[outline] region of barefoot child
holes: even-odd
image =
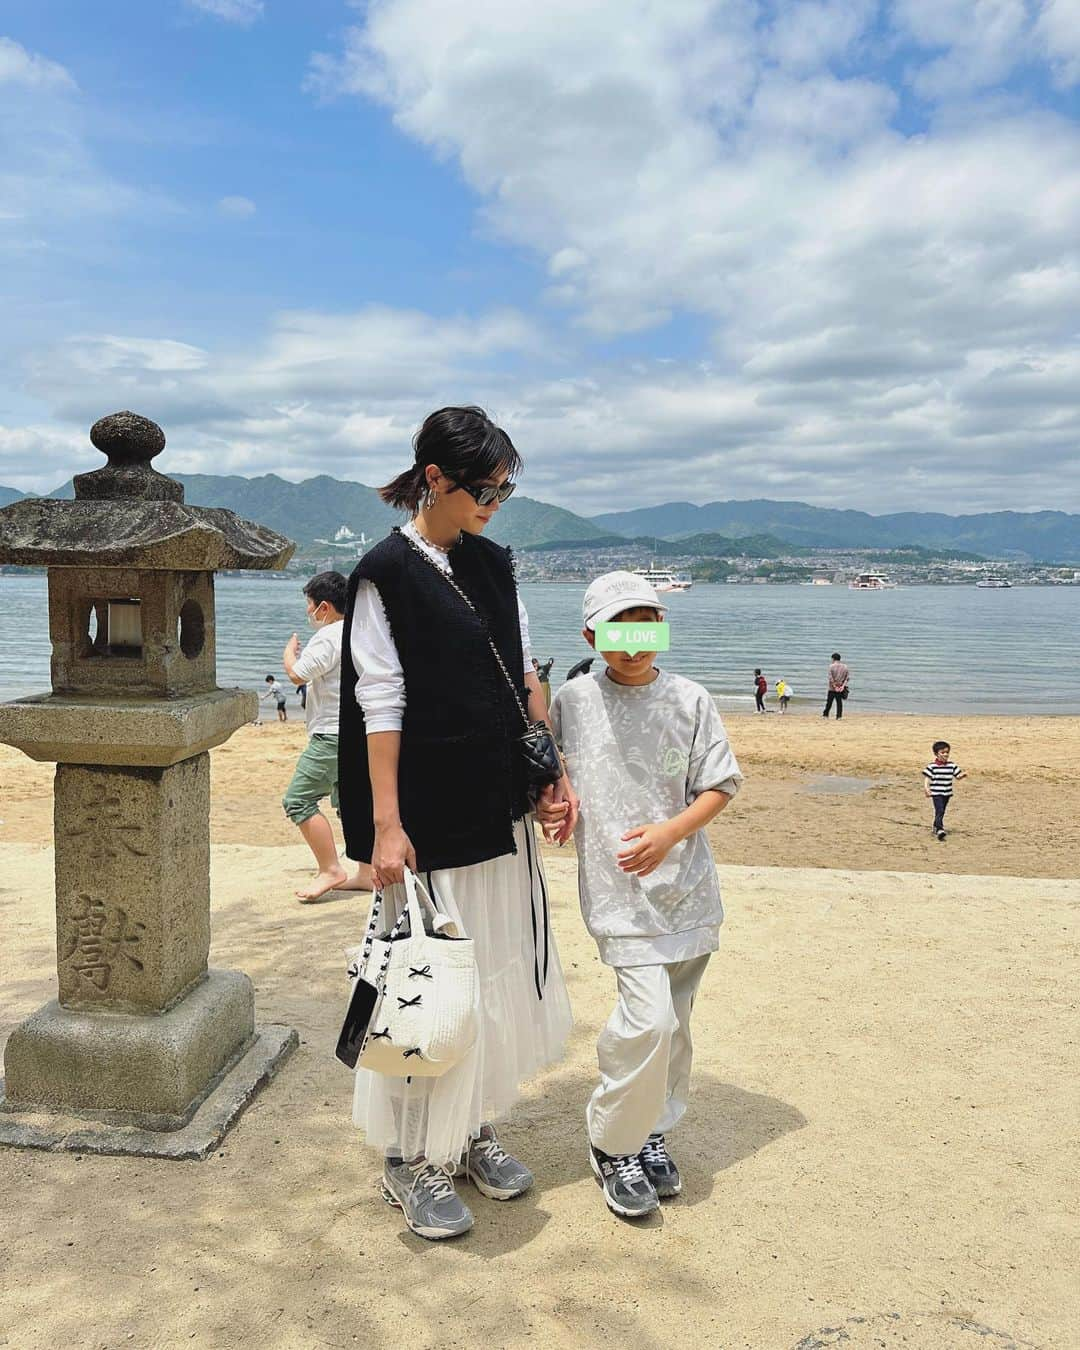
[[[296,824],[315,857],[319,873],[305,889],[295,892],[302,903],[311,903],[331,890],[371,890],[370,865],[362,863],[350,879],[340,862],[331,824],[318,808],[320,800],[329,795],[335,810],[338,805],[338,730],[342,631],[347,588],[346,578],[337,572],[323,572],[310,579],[304,587],[309,625],[318,630],[301,651],[299,637],[294,633],[285,647],[282,660],[288,677],[295,686],[307,685],[305,712],[309,742],[300,757],[283,800],[284,812]]]
[[[934,760],[923,769],[925,796],[934,802],[934,821],[932,830],[939,841],[945,841],[944,815],[953,794],[955,781],[967,776],[965,772],[949,758],[951,750],[949,743],[940,740],[933,743]]]
[[[600,1080],[586,1108],[591,1165],[611,1211],[626,1218],[655,1211],[659,1198],[679,1194],[681,1181],[664,1139],[686,1110],[691,1062],[690,1009],[711,953],[718,947],[722,909],[718,876],[703,829],[736,793],[742,778],[711,695],[693,681],[655,666],[656,652],[600,651],[605,666],[596,673],[565,683],[554,699],[551,720],[582,808],[575,835],[579,856],[579,894],[586,925],[597,942],[602,963],[614,967],[618,999],[598,1042]],[[600,576],[585,592],[583,637],[595,648],[598,622],[657,623],[665,610],[645,579],[625,571]]]

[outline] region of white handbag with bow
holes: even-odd
[[[479,1026],[479,984],[473,943],[439,907],[417,876],[407,867],[403,873],[407,904],[388,935],[374,936],[383,902],[382,892],[375,895],[364,946],[347,950],[349,980],[364,978],[375,986],[378,996],[357,1066],[395,1077],[439,1076],[459,1062],[475,1044]]]

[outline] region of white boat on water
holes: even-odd
[[[1012,583],[1006,579],[1002,578],[983,578],[976,582],[976,588],[991,589],[1011,588]]]
[[[693,581],[688,577],[683,577],[669,570],[653,566],[648,568],[640,568],[634,569],[634,574],[643,578],[651,585],[658,594],[679,591],[686,591],[690,589]]]
[[[873,572],[865,572],[857,574],[849,584],[849,589],[860,590],[879,590],[896,588],[898,583],[891,579],[885,574]]]

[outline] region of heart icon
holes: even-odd
[[[621,629],[615,628],[608,628],[608,639],[613,642],[618,642],[621,636],[622,636]]]

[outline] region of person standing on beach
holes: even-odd
[[[265,676],[266,691],[260,696],[260,703],[272,698],[276,703],[278,722],[287,722],[287,710],[284,692],[280,684],[271,673]]]
[[[822,717],[828,718],[831,709],[835,704],[837,721],[843,716],[844,701],[847,697],[849,685],[849,669],[842,660],[839,652],[832,652],[828,675],[827,699]]]
[[[332,827],[320,809],[320,802],[329,795],[333,808],[338,808],[338,733],[341,651],[347,580],[342,574],[332,571],[314,575],[304,586],[308,623],[316,631],[301,651],[299,636],[294,632],[283,650],[283,663],[288,678],[299,689],[308,688],[304,703],[308,744],[300,756],[282,802],[285,813],[298,829],[314,855],[318,870],[313,882],[295,894],[302,903],[312,903],[333,890],[371,890],[371,868],[362,862],[351,879],[341,865]]]
[[[587,928],[597,942],[601,961],[614,969],[616,1003],[597,1043],[599,1079],[586,1110],[590,1164],[610,1210],[622,1218],[640,1218],[656,1210],[660,1199],[681,1193],[682,1180],[664,1139],[684,1115],[689,1094],[692,1054],[690,1012],[712,953],[717,950],[723,915],[719,879],[704,829],[737,793],[742,777],[712,697],[700,684],[655,665],[656,653],[599,650],[605,666],[597,673],[562,685],[553,704],[553,723],[583,807],[575,834],[578,851],[580,904]],[[600,649],[599,623],[658,624],[666,612],[649,581],[629,572],[612,572],[595,579],[586,590],[583,606],[584,637]]]
[[[791,686],[782,678],[777,681],[775,688],[776,695],[779,705],[781,714],[785,714],[793,692]]]
[[[943,823],[945,813],[953,794],[955,782],[968,775],[950,759],[951,748],[949,743],[940,740],[933,743],[934,760],[923,769],[925,795],[933,802],[934,814],[933,832],[939,841],[944,841],[947,836]]]
[[[520,745],[523,703],[531,720],[548,722],[546,705],[532,664],[527,615],[518,593],[511,551],[483,537],[486,526],[513,491],[522,460],[509,436],[476,407],[447,407],[429,415],[414,440],[414,463],[379,492],[384,502],[412,517],[364,555],[350,578],[343,645],[339,767],[341,811],[349,857],[370,861],[390,924],[405,906],[404,868],[422,873],[433,898],[473,941],[480,988],[480,1028],[474,1050],[441,1076],[393,1077],[359,1069],[355,1079],[353,1119],[383,1156],[382,1194],[416,1234],[436,1241],[471,1229],[474,1217],[455,1189],[455,1178],[469,1181],[487,1198],[511,1200],[534,1185],[531,1171],[501,1148],[492,1122],[509,1113],[523,1081],[562,1057],[573,1019],[550,924],[546,884]],[[576,822],[577,800],[567,777],[543,790],[535,813],[546,829],[567,839]]]
[[[755,679],[754,684],[756,711],[762,714],[766,713],[765,700],[765,696],[768,688],[766,680],[762,673],[761,668],[755,668],[754,675]]]

